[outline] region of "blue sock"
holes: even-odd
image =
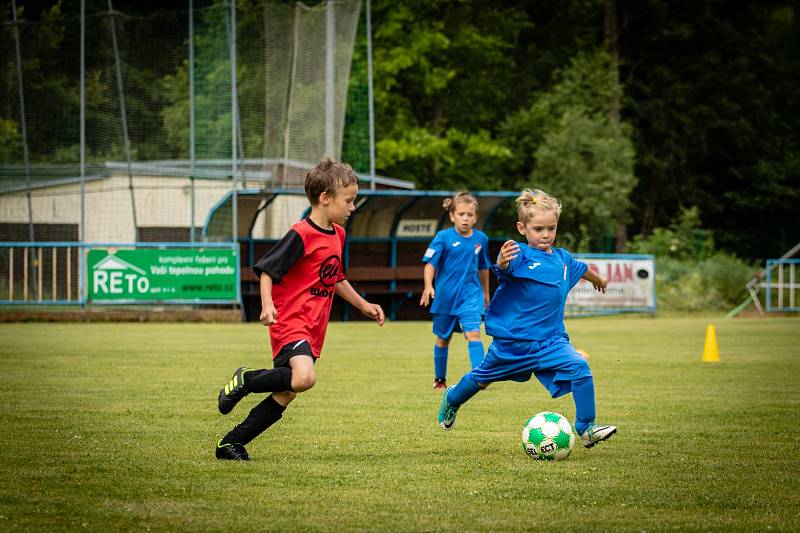
[[[576,410],[576,418],[575,429],[578,434],[582,434],[595,420],[595,401],[593,379],[591,376],[572,382],[572,392]]]
[[[447,392],[447,403],[452,407],[457,408],[468,400],[477,393],[480,389],[477,382],[472,377],[470,372],[462,377],[458,384]]]
[[[472,369],[479,367],[484,357],[484,350],[481,341],[468,341],[468,351]]]
[[[434,345],[434,363],[435,379],[445,379],[446,377],[447,362],[448,356],[448,347],[441,347],[437,345]]]

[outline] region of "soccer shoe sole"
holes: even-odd
[[[228,384],[225,385],[220,391],[218,397],[218,408],[220,413],[224,415],[229,414],[242,398],[248,394],[246,391],[237,398],[229,398],[226,389],[233,392],[237,385],[243,387],[244,373],[249,368],[243,367],[239,367],[234,373]]]
[[[597,443],[605,441],[609,439],[618,432],[617,428],[615,427],[611,432],[603,438],[599,440],[593,442],[589,444],[584,444],[583,446],[587,449],[594,447]]]
[[[449,424],[446,423],[446,421],[440,421],[437,413],[437,421],[440,426],[445,430],[449,431],[454,425],[456,419],[455,414]],[[447,393],[450,389],[449,387],[443,395],[442,402],[440,406],[439,412],[441,413],[443,406],[449,406],[446,399],[447,397]]]

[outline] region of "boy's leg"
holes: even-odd
[[[526,373],[517,369],[509,369],[505,363],[504,351],[506,347],[494,340],[490,346],[487,354],[478,369],[474,369],[463,376],[457,385],[446,390],[441,402],[438,414],[438,422],[445,429],[449,429],[454,425],[457,409],[481,390],[486,388],[491,383],[508,379],[519,379],[519,375]],[[527,374],[522,380],[527,380],[530,376],[532,370],[528,369]]]
[[[315,383],[315,375],[314,364],[316,360],[311,353],[308,343],[288,345],[282,349],[274,360],[275,370],[283,369],[290,370],[290,389],[279,392],[275,392],[254,407],[243,421],[235,427],[218,443],[216,455],[218,459],[248,459],[244,446],[279,420],[289,403],[296,397],[297,393],[310,389]]]
[[[279,394],[283,396],[288,395],[296,396],[296,393],[276,393],[269,396],[253,408],[245,419],[226,434],[220,442],[218,448],[227,444],[235,444],[246,445],[256,437],[267,429],[281,418],[286,406],[279,403],[274,396]]]
[[[435,376],[434,385],[434,389],[441,388],[446,388],[446,374],[449,346],[449,339],[444,339],[437,337],[434,347],[433,353],[434,355],[434,372]]]
[[[228,414],[243,397],[252,392],[268,392],[291,391],[292,370],[287,367],[281,367],[270,369],[251,369],[242,367],[236,370],[230,380],[220,391],[218,397],[218,408],[221,414]]]
[[[477,313],[460,317],[460,324],[468,344],[468,352],[472,370],[477,368],[483,360],[485,355],[483,345],[480,340],[480,333],[481,315]]]
[[[596,413],[595,410],[595,400],[593,379],[590,375],[589,377],[584,377],[572,382],[572,392],[576,410],[576,417],[575,428],[578,434],[583,434],[595,420]]]
[[[574,348],[568,341],[563,340],[547,346],[539,352],[539,368],[536,373],[538,379],[548,390],[554,398],[572,392],[576,411],[575,429],[585,447],[591,447],[595,444],[612,436],[617,430],[615,426],[595,424],[596,410],[593,378],[588,363]]]
[[[433,385],[434,389],[446,388],[446,374],[450,340],[457,320],[454,316],[437,313],[433,315],[433,322],[432,326],[433,332],[437,337],[434,347],[434,371],[435,377]]]

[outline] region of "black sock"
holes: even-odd
[[[277,367],[279,368],[257,370],[245,372],[244,378],[246,391],[253,393],[266,392],[275,392],[292,391],[291,385],[292,369],[287,367]]]
[[[222,444],[228,444],[239,443],[243,445],[247,444],[267,429],[281,418],[285,407],[280,405],[271,395],[253,408],[245,419],[245,420],[231,430],[222,440]]]

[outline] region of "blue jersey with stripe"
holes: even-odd
[[[460,316],[466,313],[477,313],[482,314],[484,305],[483,292],[478,273],[478,269],[489,269],[491,265],[488,256],[488,237],[481,231],[473,229],[471,236],[465,237],[452,227],[436,234],[425,253],[422,262],[431,264],[436,270],[435,279],[435,296],[431,305],[431,313]]]
[[[518,256],[511,261],[506,270],[501,270],[494,264],[492,268],[499,281],[499,285],[486,311],[485,323],[487,334],[498,339],[541,341],[566,332],[563,320],[566,299],[570,290],[581,278],[587,269],[587,265],[574,259],[565,249],[553,248],[553,253],[547,253],[531,247],[526,243],[520,243]]]

